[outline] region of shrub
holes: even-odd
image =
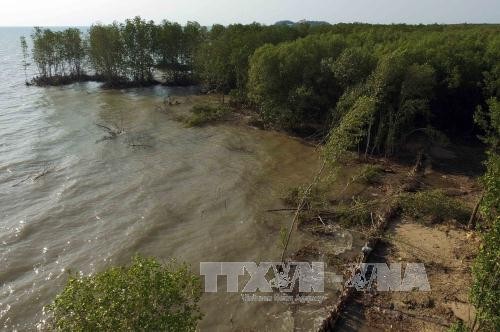
[[[372,208],[374,208],[374,202],[359,200],[353,200],[350,205],[340,205],[336,207],[335,212],[336,217],[338,221],[342,226],[346,227],[363,226],[370,225],[372,221]]]
[[[364,165],[361,169],[359,173],[352,178],[353,183],[354,182],[366,184],[375,184],[380,182],[382,175],[384,169],[381,166],[377,165]]]
[[[493,152],[488,152],[488,159],[486,163],[487,171],[481,179],[483,184],[484,188],[486,188],[484,198],[481,205],[481,213],[485,218],[486,220],[490,222],[494,221],[500,210],[500,155]]]
[[[288,229],[284,226],[280,228],[279,235],[279,240],[278,245],[280,249],[286,249],[287,240],[288,236]]]
[[[92,276],[81,278],[71,276],[63,291],[56,298],[49,308],[53,316],[50,325],[54,330],[75,331],[138,331],[142,330],[161,331],[195,331],[198,321],[201,317],[198,304],[201,294],[201,288],[199,278],[193,275],[186,266],[173,263],[162,265],[152,258],[135,257],[130,267],[113,267],[105,271]]]
[[[417,220],[420,220],[428,222],[440,222],[446,220],[455,219],[464,224],[470,216],[470,210],[460,202],[447,196],[441,190],[432,190],[430,191],[424,191],[411,194],[404,194],[399,197],[399,203],[404,215],[409,216]]]
[[[498,153],[498,148],[500,140],[500,103],[496,98],[489,101],[489,113],[476,114],[476,122],[486,133],[482,140],[489,145],[488,158],[486,164],[487,170],[481,179],[484,186],[484,194],[480,209],[484,222],[480,228],[483,242],[473,266],[473,283],[471,291],[471,300],[477,310],[478,331],[500,331],[500,284],[498,280],[500,261],[500,217],[498,213],[500,209],[500,157]]]
[[[303,208],[306,210],[320,210],[328,205],[327,190],[326,185],[315,185],[311,187],[311,188],[307,196],[304,200],[304,204]],[[299,205],[307,190],[307,186],[296,186],[298,187],[287,188],[282,194],[282,199],[285,204],[289,206],[296,207]]]
[[[463,321],[459,321],[454,323],[453,323],[448,330],[448,332],[467,332],[468,330],[464,324],[463,325]]]
[[[500,261],[500,218],[498,215],[493,223],[491,229],[483,234],[483,243],[473,266],[473,271],[474,279],[471,293],[473,302],[477,310],[478,320],[481,328],[485,331],[500,331],[500,287],[498,282]]]
[[[226,105],[219,105],[202,104],[196,105],[191,109],[191,115],[184,120],[187,126],[191,127],[200,126],[217,121],[224,119],[231,111],[230,107]]]

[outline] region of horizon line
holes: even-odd
[[[442,22],[424,23],[409,23],[403,22],[381,23],[374,23],[358,21],[344,22],[337,22],[333,23],[322,20],[305,20],[308,22],[323,22],[330,25],[349,24],[355,24],[378,25],[384,26],[397,25],[419,26],[422,25],[424,26],[437,25],[500,25],[500,21],[496,23],[488,22],[462,22],[446,23]],[[43,27],[47,28],[66,27],[90,27],[96,24],[104,24],[102,25],[113,24],[114,22],[121,23],[125,21],[114,21],[110,23],[105,23],[97,21],[89,25],[82,25],[76,24],[68,25],[64,24],[60,25],[42,25],[38,24],[30,25],[0,25],[0,28],[26,28]],[[241,25],[260,24],[264,26],[271,26],[284,21],[289,21],[297,24],[302,22],[303,20],[297,21],[288,20],[279,20],[274,23],[269,24],[256,21],[249,23],[234,22],[227,24],[217,23],[207,24],[209,25],[202,24],[196,21],[185,21],[188,22],[195,22],[203,26],[209,27],[215,25],[220,25],[225,26],[241,24]],[[160,23],[164,20],[158,21],[144,19],[147,21],[152,21],[156,24]],[[182,24],[176,21],[165,20],[169,22]]]

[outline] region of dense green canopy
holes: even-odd
[[[362,136],[355,143],[367,153],[393,154],[408,140],[417,135],[434,138],[440,133],[456,137],[473,137],[478,132],[473,117],[477,108],[488,109],[488,100],[500,97],[500,25],[371,25],[365,24],[311,25],[307,24],[266,26],[258,24],[215,25],[209,29],[191,21],[185,26],[165,21],[158,25],[137,17],[122,24],[93,25],[85,36],[75,28],[59,32],[35,28],[33,56],[41,77],[81,76],[85,69],[111,86],[117,82],[125,82],[130,85],[154,84],[154,69],[161,69],[168,84],[202,84],[207,91],[231,95],[233,104],[248,106],[256,111],[265,125],[291,130],[313,129],[325,133],[334,130],[367,99],[372,100],[369,112],[356,125]]]
[[[201,318],[198,303],[201,296],[201,286],[199,278],[193,275],[185,265],[174,264],[162,265],[152,258],[135,257],[131,265],[127,267],[114,267],[92,276],[82,278],[76,277],[71,277],[63,291],[56,297],[54,302],[49,308],[51,315],[50,330],[62,331],[195,331],[198,322]]]

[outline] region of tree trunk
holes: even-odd
[[[484,198],[484,193],[480,198],[480,199],[476,205],[470,218],[468,223],[468,227],[466,227],[470,230],[474,228],[476,223],[475,222],[477,213],[482,202]]]
[[[371,131],[373,123],[373,118],[370,122],[368,130],[367,142],[365,150],[365,152],[364,157],[366,161],[368,153],[368,152],[370,144],[371,136]]]

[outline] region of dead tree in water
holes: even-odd
[[[170,106],[176,106],[181,104],[181,102],[171,97],[165,97],[161,105],[158,105],[156,109],[161,112],[167,113],[169,109]]]
[[[104,125],[98,124],[96,124],[98,127],[106,131],[108,135],[95,142],[97,143],[101,142],[105,140],[109,140],[117,138],[120,135],[126,132],[125,131],[125,130],[116,126],[110,127]]]
[[[13,185],[12,186],[12,187],[16,187],[23,183],[28,182],[26,181],[31,180],[31,182],[34,182],[48,174],[53,169],[51,165],[47,165],[37,173],[31,176],[29,176],[17,183]]]
[[[22,64],[24,71],[25,79],[25,83],[26,85],[30,85],[27,74],[27,69],[30,65],[30,63],[28,61],[28,47],[25,36],[21,36],[20,39],[22,53],[23,59]]]

